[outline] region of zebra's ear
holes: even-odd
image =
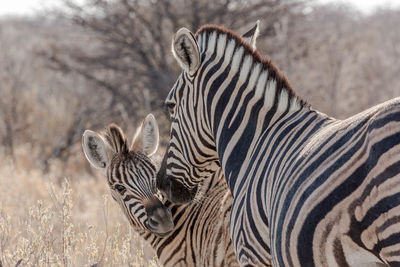
[[[190,74],[192,75],[196,72],[200,65],[200,54],[198,45],[193,34],[189,30],[185,28],[180,28],[174,36],[172,41],[172,45],[171,49],[174,56],[178,62],[180,66]]]
[[[157,122],[155,118],[152,114],[149,114],[143,121],[136,133],[131,147],[132,150],[137,150],[141,151],[149,157],[153,155],[157,151],[158,147],[159,139],[159,131]]]
[[[105,143],[101,137],[96,133],[90,130],[86,130],[83,135],[82,140],[82,144],[85,156],[91,165],[96,168],[105,170],[109,162],[109,157],[107,153],[107,147]]]
[[[249,30],[249,31],[242,35],[243,39],[248,43],[250,44],[254,51],[255,49],[256,51],[256,40],[259,34],[259,25],[260,21],[258,19],[255,25],[254,25],[252,29]]]

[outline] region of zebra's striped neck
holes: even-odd
[[[210,72],[208,71],[218,70],[213,76],[224,82],[220,83],[216,81],[202,76],[199,81],[205,90],[204,95],[208,98],[206,101],[211,100],[211,112],[218,112],[217,105],[220,100],[229,100],[232,101],[224,104],[248,104],[244,101],[247,100],[262,105],[263,111],[273,110],[277,114],[297,111],[308,106],[302,99],[297,96],[286,78],[275,66],[271,61],[263,58],[258,52],[253,50],[241,37],[230,31],[214,25],[202,27],[197,34],[198,42],[203,64],[199,75]],[[232,95],[238,96],[238,99],[234,99]],[[239,115],[236,113],[232,119]],[[211,118],[215,115],[210,113]]]
[[[214,138],[220,162],[233,195],[235,191],[235,177],[237,173],[249,157],[251,152],[258,146],[262,136],[268,132],[280,130],[276,127],[280,121],[297,119],[301,120],[306,113],[319,114],[311,110],[303,100],[297,96],[287,80],[269,60],[264,59],[246,43],[242,38],[231,32],[214,26],[204,26],[197,34],[200,51],[202,58],[202,65],[197,74],[198,82],[203,91],[204,101],[207,108],[207,117],[211,134]],[[326,118],[322,114],[321,119]]]

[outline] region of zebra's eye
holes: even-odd
[[[172,114],[174,109],[176,105],[175,103],[171,102],[166,102],[166,106],[170,114]]]
[[[120,193],[122,194],[125,190],[125,187],[123,185],[117,184],[116,186],[115,184],[115,188],[114,186],[115,190],[116,190]]]

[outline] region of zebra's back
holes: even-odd
[[[400,263],[400,98],[383,103],[344,121],[333,121],[319,131],[297,151],[297,158],[282,168],[281,177],[277,178],[281,185],[287,183],[284,187],[275,186],[270,188],[272,201],[271,226],[271,237],[273,255],[281,266],[296,266],[313,262],[317,266],[336,266],[357,265],[383,261],[391,264]]]

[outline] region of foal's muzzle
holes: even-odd
[[[166,236],[173,230],[174,226],[173,218],[169,209],[165,206],[163,204],[160,200],[156,199],[152,199],[147,203],[145,204],[145,208],[147,216],[147,220],[144,225],[153,233],[160,237]]]

